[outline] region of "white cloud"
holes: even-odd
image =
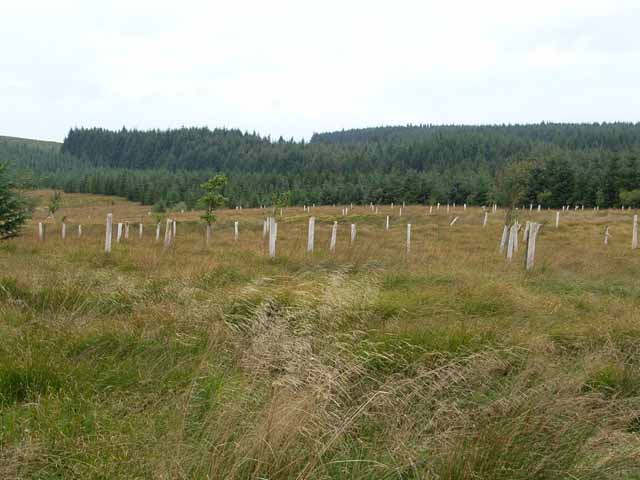
[[[640,47],[635,34],[640,12],[633,1],[541,0],[536,2],[490,1],[292,1],[132,1],[23,1],[0,7],[3,27],[0,31],[0,134],[61,139],[71,126],[162,128],[190,125],[226,126],[297,138],[322,130],[408,122],[451,123],[626,120],[636,120]]]

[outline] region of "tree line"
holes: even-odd
[[[182,203],[192,209],[203,194],[201,184],[219,172],[228,176],[224,194],[230,205],[256,206],[270,203],[273,192],[288,192],[291,204],[374,203],[451,203],[485,205],[495,201],[503,205],[538,203],[551,208],[576,204],[606,208],[622,205],[640,206],[640,124],[613,123],[608,124],[551,124],[488,126],[436,126],[426,125],[361,129],[315,134],[309,142],[270,138],[230,129],[185,128],[162,131],[72,129],[59,149],[38,149],[31,145],[0,144],[0,160],[10,160],[21,181],[39,187],[60,188],[66,191],[117,195],[148,204],[168,206]]]

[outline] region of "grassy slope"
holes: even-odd
[[[293,208],[279,221],[278,260],[268,261],[262,234],[263,211],[221,212],[211,248],[204,249],[196,212],[180,214],[176,246],[166,251],[153,241],[153,222],[144,207],[100,197],[66,195],[67,206],[58,215],[84,224],[84,237],[59,240],[58,227],[49,220],[46,243],[35,242],[33,224],[23,237],[0,246],[0,421],[0,478],[434,478],[457,479],[578,478],[582,479],[635,478],[640,474],[640,317],[640,251],[629,250],[631,223],[627,212],[576,212],[564,216],[559,230],[547,225],[540,236],[536,270],[524,274],[520,260],[509,265],[496,252],[504,213],[492,215],[487,229],[480,227],[481,211],[469,208],[453,228],[444,209],[429,217],[423,207],[408,207],[387,233],[382,227],[388,207],[377,216],[360,207],[347,219],[335,215],[341,208],[317,208],[316,254],[306,256],[306,215]],[[138,240],[136,225],[128,242],[116,245],[110,258],[102,253],[104,214],[112,209],[117,221],[145,221],[145,238]],[[337,254],[326,252],[333,219],[340,221]],[[403,249],[404,223],[414,223],[412,253],[408,259]],[[603,224],[609,224],[613,237],[608,249],[602,245]],[[356,245],[349,247],[348,223],[358,224]],[[240,220],[240,241],[232,241],[233,220]],[[552,212],[532,213],[533,219],[552,222]]]
[[[0,136],[0,143],[7,143],[11,145],[25,145],[32,148],[52,150],[59,150],[62,144],[58,142],[29,139],[14,137],[4,136]]]

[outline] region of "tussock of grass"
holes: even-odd
[[[0,369],[0,406],[16,403],[20,403],[35,400],[41,395],[57,392],[61,387],[62,381],[54,371],[47,367],[32,366],[26,367],[18,367],[2,366]]]
[[[597,392],[607,396],[626,397],[638,397],[640,394],[640,371],[637,366],[629,365],[624,363],[610,362],[591,372],[584,385],[583,390]]]

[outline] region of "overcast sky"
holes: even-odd
[[[0,0],[0,134],[61,141],[72,126],[145,129],[187,126],[232,127],[278,137],[309,138],[313,132],[379,125],[418,123],[525,123],[545,121],[640,121],[640,0],[434,1],[352,1],[344,0],[288,1],[106,0],[62,1]]]

